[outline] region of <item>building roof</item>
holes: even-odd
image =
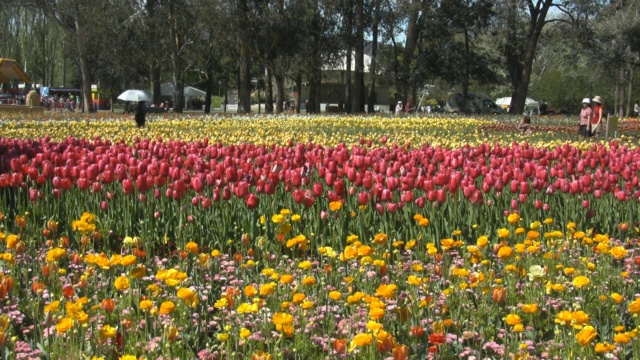
[[[346,71],[347,66],[347,53],[345,50],[341,55],[336,62],[323,65],[322,71]],[[371,62],[371,56],[365,53],[364,56],[364,70],[363,68],[364,73],[369,73]],[[355,71],[355,51],[352,51],[351,64],[351,71]]]
[[[0,83],[7,83],[13,80],[20,80],[26,83],[31,83],[31,81],[26,75],[20,68],[15,60],[0,58]]]

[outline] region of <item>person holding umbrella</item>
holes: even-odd
[[[138,104],[137,110],[135,116],[135,120],[138,128],[144,127],[146,120],[145,105],[145,101],[140,101]]]
[[[139,128],[144,126],[146,122],[145,106],[145,102],[150,100],[150,98],[144,91],[138,90],[127,90],[118,96],[118,99],[125,101],[133,101],[139,103],[136,111],[135,118],[136,123]]]

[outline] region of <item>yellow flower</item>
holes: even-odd
[[[124,355],[118,360],[137,360],[139,359],[135,356],[133,355]]]
[[[285,274],[280,277],[280,282],[283,284],[290,284],[292,281],[293,283],[293,276],[288,274]]]
[[[44,311],[45,313],[54,312],[58,312],[59,310],[60,301],[54,301],[49,304],[45,306]]]
[[[630,338],[626,333],[617,333],[619,334],[615,334],[613,340],[614,342],[620,344],[624,344],[629,343],[631,339]]]
[[[147,311],[153,308],[153,302],[150,300],[142,300],[139,305],[140,309],[144,311]]]
[[[301,220],[301,216],[299,214],[295,214],[291,216],[291,221],[296,222],[297,222]]]
[[[171,301],[166,301],[162,303],[160,307],[160,314],[171,314],[175,309],[175,304]]]
[[[251,334],[251,331],[246,328],[241,328],[239,335],[240,335],[240,338],[244,339],[248,338]]]
[[[373,308],[371,308],[369,312],[369,315],[371,319],[376,320],[380,319],[384,317],[385,312],[383,308],[375,307]]]
[[[386,234],[382,233],[377,233],[374,238],[374,242],[379,245],[383,245],[387,243],[388,237]]]
[[[307,286],[311,286],[316,284],[316,282],[315,278],[311,276],[308,276],[304,278],[302,282],[302,285]]]
[[[194,242],[191,241],[187,243],[185,247],[186,251],[187,251],[192,254],[197,255],[199,252],[199,245]]]
[[[242,314],[247,313],[256,313],[259,311],[258,304],[241,303],[236,310],[237,312]]]
[[[388,299],[393,297],[398,287],[394,284],[382,284],[377,288],[376,292],[376,296],[380,296],[384,298]]]
[[[214,304],[214,307],[218,309],[221,309],[229,306],[229,303],[227,299],[228,298],[222,298],[218,299]]]
[[[74,324],[74,320],[70,318],[66,317],[59,320],[56,325],[56,331],[60,334],[62,334],[73,328]]]
[[[513,251],[511,247],[507,246],[503,246],[498,250],[498,254],[497,254],[500,259],[508,259],[512,257],[513,255]]]
[[[588,285],[589,285],[590,281],[586,276],[579,276],[575,278],[574,277],[573,283],[572,281],[574,287],[579,289]]]
[[[502,228],[497,230],[498,237],[502,239],[507,238],[510,236],[510,232],[508,229]]]
[[[407,282],[412,285],[418,286],[419,285],[422,283],[422,279],[423,278],[411,275],[408,278]]]
[[[336,211],[342,208],[342,202],[338,201],[334,201],[329,204],[329,207],[331,211]]]
[[[618,293],[613,293],[611,294],[611,298],[614,302],[618,303],[621,303],[624,299],[624,297]]]
[[[640,298],[638,298],[628,304],[628,311],[633,314],[638,313],[640,313]]]
[[[294,295],[293,298],[292,302],[297,305],[301,303],[302,301],[306,299],[306,295],[302,293],[298,293]]]
[[[221,334],[217,334],[216,336],[218,340],[223,342],[229,339],[229,334],[227,333],[219,333]]]
[[[485,247],[488,243],[488,237],[486,236],[480,236],[477,240],[477,246],[481,248],[481,249]]]
[[[246,296],[252,298],[250,297],[254,297],[257,293],[257,289],[253,286],[251,285],[247,285],[244,289],[243,291]]]
[[[627,251],[624,247],[620,246],[614,246],[610,251],[611,255],[617,259],[621,259],[625,257],[627,253]]]
[[[310,301],[306,300],[302,303],[301,308],[304,309],[309,309],[313,307],[314,303]]]
[[[616,349],[616,346],[608,343],[597,343],[595,346],[595,352],[599,354],[606,353],[610,352]]]
[[[551,218],[546,218],[544,221],[544,223],[548,225],[553,224],[554,220]]]
[[[125,276],[120,276],[115,280],[114,285],[117,290],[122,291],[129,289],[130,285],[129,279]]]
[[[519,214],[515,213],[511,213],[508,217],[507,219],[510,225],[511,224],[516,224],[520,219],[520,218]]]
[[[522,307],[522,311],[526,313],[534,313],[538,312],[538,306],[535,304],[524,304]]]
[[[199,299],[198,294],[194,289],[188,288],[180,288],[177,293],[177,297],[184,300],[187,306],[196,307],[199,302]]]
[[[116,335],[116,328],[114,328],[107,324],[107,325],[102,326],[102,327],[99,332],[99,335],[102,341],[104,341],[109,338],[114,338]]]
[[[285,219],[285,216],[281,214],[274,214],[272,217],[272,222],[277,224],[284,223]]]
[[[260,295],[263,296],[267,296],[275,292],[277,285],[278,284],[271,282],[273,283],[264,284],[260,286]]]
[[[289,314],[285,313],[275,313],[272,318],[272,322],[276,325],[289,325],[293,324],[293,316]]]
[[[311,268],[312,266],[312,265],[311,261],[303,261],[297,266],[301,269],[306,270]]]
[[[576,228],[576,224],[573,222],[569,222],[567,225],[567,229],[568,229],[572,230]]]
[[[362,347],[371,344],[373,341],[373,337],[371,334],[365,333],[360,333],[355,336],[351,342],[351,347]]]
[[[571,316],[574,323],[581,325],[588,324],[590,320],[589,315],[584,312],[585,311],[579,310],[571,313]]]
[[[594,340],[597,335],[596,329],[591,326],[585,326],[576,336],[578,343],[583,346],[587,346]]]
[[[333,301],[338,301],[342,296],[342,294],[340,292],[336,291],[330,291],[328,295],[330,299],[335,300]]]
[[[509,314],[505,317],[505,321],[508,325],[513,326],[514,326],[521,323],[521,317],[516,314]]]

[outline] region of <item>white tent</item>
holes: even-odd
[[[202,98],[206,97],[206,92],[191,86],[185,86],[184,89],[184,96],[185,104],[189,104],[192,99],[198,98]],[[161,92],[162,96],[173,97],[174,93],[174,86],[170,81],[161,85]]]
[[[185,99],[190,98],[197,98],[206,96],[206,92],[191,86],[186,86],[184,89],[184,95]],[[162,96],[172,97],[174,92],[174,86],[170,81],[161,85],[161,92]]]
[[[504,97],[496,100],[496,105],[501,106],[510,106],[511,102],[511,97]],[[526,98],[525,108],[536,108],[540,105],[539,104],[538,102],[530,98]]]
[[[190,86],[186,86],[184,89],[184,94],[185,98],[203,98],[206,96],[206,92]]]

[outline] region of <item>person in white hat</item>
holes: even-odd
[[[402,113],[403,109],[402,101],[398,101],[396,106],[395,113],[396,115],[400,115]]]
[[[581,101],[583,106],[580,115],[579,134],[585,137],[589,136],[590,133],[588,129],[589,126],[593,117],[593,110],[591,105],[591,101],[589,98],[585,98]]]
[[[589,130],[590,137],[594,135],[599,125],[603,118],[604,112],[601,96],[595,96],[592,101],[593,103],[593,117],[591,121],[591,126]]]

